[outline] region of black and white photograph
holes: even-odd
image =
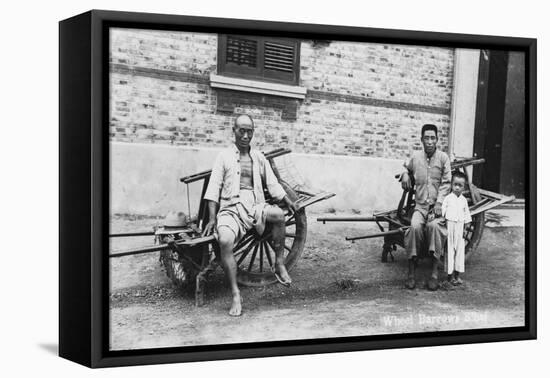
[[[526,51],[371,41],[311,39],[302,36],[216,33],[124,27],[111,27],[108,40],[109,226],[108,347],[110,351],[406,334],[522,327],[526,325],[526,130]]]
[[[5,3],[1,25],[3,54],[2,219],[2,376],[7,377],[180,377],[200,378],[385,377],[537,377],[549,370],[550,328],[546,324],[550,280],[545,230],[550,223],[550,175],[545,174],[550,160],[548,116],[550,30],[543,2],[402,0],[359,2],[216,0],[83,0],[76,2],[43,2],[33,0]]]

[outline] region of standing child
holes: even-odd
[[[466,186],[467,178],[465,174],[461,172],[457,172],[452,176],[451,187],[451,193],[446,196],[442,204],[442,214],[446,219],[448,235],[447,236],[447,257],[446,261],[448,280],[452,285],[459,285],[463,283],[462,279],[458,275],[464,272],[465,245],[463,236],[464,226],[472,221],[469,210],[468,204],[466,199],[462,194]]]

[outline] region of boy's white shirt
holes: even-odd
[[[466,198],[462,195],[458,196],[458,197],[452,192],[446,196],[442,204],[442,214],[446,220],[451,221],[465,223],[469,223],[472,221],[468,205]]]

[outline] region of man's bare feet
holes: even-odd
[[[229,315],[232,316],[240,316],[242,312],[242,299],[239,292],[233,295],[231,307],[229,311]]]
[[[407,274],[407,279],[405,285],[407,289],[411,290],[415,289],[416,286],[415,273],[414,269],[409,269],[408,276]]]
[[[289,275],[284,264],[276,264],[274,271],[274,273],[278,281],[282,284],[289,287],[292,282],[292,280]]]
[[[438,289],[439,285],[438,279],[431,276],[428,281],[427,284],[427,286],[428,290],[432,291],[436,291]]]
[[[405,285],[409,290],[411,290],[415,289],[416,285],[415,276],[416,267],[417,263],[417,259],[415,258],[410,258],[408,264],[408,272],[407,279]]]
[[[406,281],[405,285],[407,289],[411,290],[415,289],[416,285],[416,282],[414,276],[409,276]]]

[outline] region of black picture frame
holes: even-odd
[[[536,303],[536,53],[536,39],[334,26],[153,14],[93,10],[59,22],[59,80],[60,154],[59,309],[59,356],[90,367],[102,367],[303,354],[488,342],[535,339],[537,334]],[[109,93],[108,33],[109,27],[116,27],[244,34],[256,34],[324,40],[343,40],[474,48],[518,50],[526,52],[526,170],[526,195],[525,222],[526,226],[525,287],[525,327],[372,336],[207,346],[180,347],[126,351],[108,351],[108,258],[104,251],[108,250],[109,178],[108,134],[102,126],[108,123]]]

